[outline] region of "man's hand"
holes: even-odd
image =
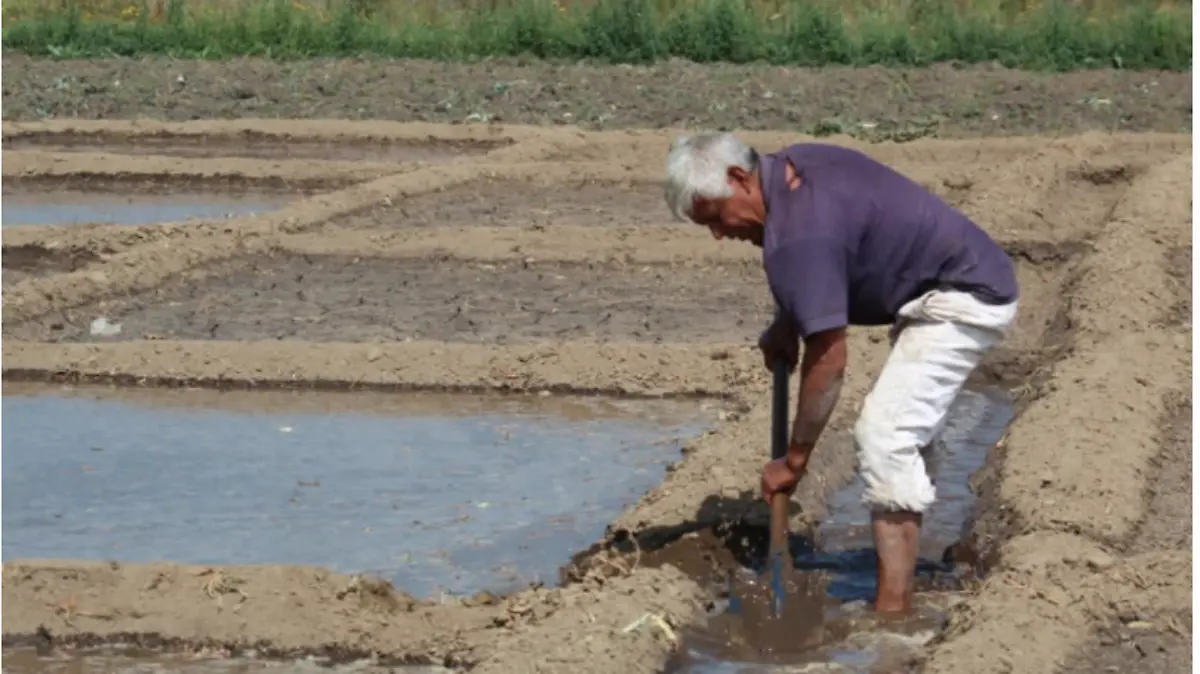
[[[772,370],[776,358],[783,357],[788,364],[789,371],[794,370],[798,359],[799,349],[799,339],[798,334],[790,320],[778,314],[769,327],[759,337],[759,347],[763,354],[764,364],[768,370]]]
[[[806,461],[797,461],[796,457],[790,456],[770,461],[764,467],[761,482],[761,487],[764,499],[769,503],[774,495],[779,493],[792,494],[800,478],[804,474]]]

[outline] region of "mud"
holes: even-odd
[[[307,341],[379,342],[421,339],[477,343],[527,343],[532,340],[573,339],[708,342],[728,343],[745,340],[760,331],[772,305],[756,282],[761,272],[748,264],[717,268],[556,263],[465,263],[454,259],[403,259],[315,256],[281,256],[273,258],[238,258],[211,268],[201,268],[149,293],[82,308],[55,319],[47,334],[17,330],[7,333],[23,339],[38,338],[65,341],[95,340],[85,331],[89,322],[100,314],[123,325],[122,339],[210,339],[233,340],[290,339]]]
[[[75,271],[102,259],[100,254],[84,248],[65,249],[59,248],[50,248],[34,244],[3,247],[2,259],[4,280],[10,283],[16,283],[30,277],[43,276],[48,274]]]
[[[606,183],[585,178],[574,184],[539,184],[529,181],[484,179],[436,193],[418,196],[390,206],[382,206],[335,221],[335,225],[349,228],[382,229],[459,226],[518,227],[539,231],[559,227],[602,227],[668,225],[675,220],[666,208],[661,186],[654,183]]]
[[[682,649],[682,635],[702,625],[715,597],[702,580],[715,566],[699,551],[652,563],[671,543],[766,522],[755,488],[767,445],[769,379],[753,346],[767,294],[755,277],[756,250],[720,244],[649,209],[671,132],[586,133],[576,128],[282,121],[276,127],[293,142],[330,137],[512,139],[514,143],[464,161],[392,163],[169,157],[20,150],[6,151],[4,169],[56,181],[73,174],[155,170],[319,181],[323,191],[259,216],[162,225],[5,228],[5,256],[36,269],[4,291],[4,380],[105,381],[141,387],[438,389],[722,398],[721,424],[685,445],[661,482],[611,521],[603,538],[573,560],[560,587],[440,602],[416,600],[382,583],[311,567],[96,563],[4,559],[5,643],[33,645],[39,625],[51,630],[57,645],[123,642],[181,650],[254,646],[270,658],[317,654],[343,663],[373,655],[390,664],[430,663],[485,671],[658,672]],[[970,484],[977,497],[961,550],[979,579],[959,593],[935,592],[948,622],[925,647],[901,651],[925,672],[1046,672],[1095,652],[1106,638],[1120,654],[1177,646],[1166,639],[1190,626],[1190,550],[1177,549],[1185,526],[1171,525],[1145,550],[1134,541],[1186,498],[1160,466],[1178,464],[1161,432],[1190,377],[1190,202],[1190,136],[1095,134],[1075,138],[935,141],[872,145],[836,137],[904,170],[977,219],[1016,259],[1024,296],[1018,327],[977,378],[1011,386],[1019,414]],[[853,480],[853,413],[888,353],[884,329],[853,330],[844,399],[793,502],[792,530],[804,535],[829,518],[830,498]],[[5,138],[63,127],[140,135],[236,135],[240,129],[271,130],[271,120],[178,123],[70,122],[5,125]],[[582,197],[547,203],[522,226],[517,198],[490,214],[465,188],[492,183],[527,187],[526,194],[582,192],[604,204],[591,211]],[[129,311],[115,340],[74,342],[51,333],[78,334],[102,306]],[[460,305],[481,306],[479,323],[438,324],[456,279],[473,291]],[[420,293],[441,298],[411,317],[421,338],[385,322]],[[240,331],[213,339],[204,298]],[[94,117],[144,105],[134,94],[88,108]],[[799,139],[796,133],[746,133],[760,149]],[[1088,121],[1059,102],[1056,129],[1087,128]],[[164,116],[189,104],[224,110],[218,98],[183,96]],[[369,289],[374,309],[360,312],[348,283]],[[385,214],[418,202],[415,228]],[[177,332],[173,339],[148,339],[158,327],[137,327],[145,318]],[[537,315],[577,333],[538,332]],[[613,302],[610,334],[600,328],[604,301]],[[325,318],[284,328],[280,316]],[[1071,88],[1052,78],[1039,81],[1040,91]],[[888,633],[864,619],[865,640]],[[296,272],[315,273],[319,282],[304,288]],[[270,268],[235,267],[243,259],[270,262]],[[543,291],[570,287],[571,303]],[[292,295],[266,293],[272,280]],[[180,64],[213,72],[226,65]],[[6,104],[19,94],[6,79]]]
[[[991,448],[1001,439],[1011,418],[1011,403],[1003,389],[965,390],[955,404],[945,429],[926,453],[930,474],[938,488],[938,501],[926,515],[921,534],[916,615],[904,620],[879,621],[866,608],[874,598],[876,562],[869,530],[869,516],[861,502],[862,482],[857,477],[829,498],[826,516],[805,536],[794,536],[791,554],[795,570],[785,582],[788,592],[782,620],[770,620],[764,579],[766,550],[761,532],[753,535],[751,548],[710,555],[717,566],[725,565],[726,579],[713,585],[714,594],[728,596],[713,605],[714,616],[705,628],[687,633],[688,652],[676,670],[693,674],[713,674],[726,671],[786,672],[801,666],[827,666],[838,672],[881,672],[917,656],[921,646],[944,624],[948,597],[943,593],[961,588],[964,570],[943,557],[960,537],[974,497],[967,488],[969,476],[982,467]]]
[[[64,190],[23,190],[19,189],[5,189],[1,216],[5,227],[27,225],[72,225],[95,222],[129,225],[144,225],[200,218],[233,218],[266,212],[281,207],[287,201],[279,195],[252,195],[246,194],[224,195],[216,193],[179,192],[163,195],[126,195]]]
[[[365,674],[383,674],[387,672],[399,672],[403,674],[446,674],[454,670],[436,666],[414,666],[391,667],[372,664],[370,660],[345,664],[328,664],[317,658],[308,658],[298,661],[272,661],[252,658],[253,650],[246,652],[250,657],[230,657],[215,653],[178,654],[161,652],[156,650],[121,647],[52,650],[47,644],[41,647],[4,649],[4,671],[19,674],[145,674],[152,672],[179,672],[187,674],[248,674],[260,672],[361,672]]]
[[[97,389],[11,388],[5,394],[8,506],[4,510],[4,557],[117,559],[124,562],[175,561],[211,564],[254,563],[319,564],[343,573],[371,572],[413,595],[503,593],[535,583],[554,584],[559,565],[601,535],[608,521],[661,478],[665,464],[679,451],[674,442],[702,431],[706,420],[695,403],[640,403],[653,421],[628,403],[494,399],[421,395],[415,400],[359,394],[275,394],[271,412],[251,412],[262,407],[253,394],[169,393],[148,406]],[[561,418],[554,408],[569,409],[573,419]],[[468,467],[487,463],[486,472]]]

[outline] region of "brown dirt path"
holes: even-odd
[[[675,61],[649,67],[563,65],[494,60],[473,65],[422,61],[324,60],[284,63],[252,58],[228,62],[163,60],[51,61],[5,53],[9,75],[4,81],[4,119],[152,117],[166,119],[261,117],[300,118],[389,119],[405,121],[462,122],[473,114],[495,121],[540,125],[575,124],[598,129],[667,127],[810,130],[818,125],[860,131],[859,123],[876,123],[873,134],[926,134],[932,127],[942,137],[1017,135],[1068,135],[1090,130],[1190,132],[1191,73],[1096,70],[1059,75],[1023,73],[992,66],[955,67],[947,65],[927,69],[845,68],[807,69],[766,66],[704,66]]]

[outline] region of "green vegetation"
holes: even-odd
[[[461,60],[511,56],[644,64],[676,56],[698,62],[763,62],[794,65],[922,65],[942,61],[975,62],[997,61],[1010,67],[1038,70],[1064,70],[1095,67],[1191,70],[1191,5],[1140,0],[1111,1],[1055,0],[1033,3],[1022,0],[614,0],[491,0],[485,5],[454,5],[455,0],[75,0],[12,0],[4,3],[4,47],[32,55],[60,58],[156,55],[212,59],[246,55],[288,58],[359,56]]]

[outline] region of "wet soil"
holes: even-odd
[[[927,469],[937,488],[937,501],[927,514],[922,529],[915,615],[901,620],[883,620],[869,612],[868,603],[874,599],[876,563],[867,510],[861,503],[863,484],[858,476],[830,498],[825,517],[807,536],[793,536],[791,553],[795,572],[789,575],[783,618],[773,621],[766,610],[766,542],[761,532],[733,534],[732,549],[712,548],[699,556],[710,558],[716,568],[701,576],[720,598],[710,610],[714,615],[707,627],[690,635],[689,655],[678,663],[677,671],[692,674],[719,674],[723,672],[788,672],[801,665],[837,667],[837,672],[880,673],[911,660],[946,621],[945,611],[952,597],[941,593],[959,588],[967,570],[944,558],[946,550],[959,539],[975,498],[969,487],[970,476],[980,469],[1012,419],[1012,401],[1002,389],[965,390],[954,403],[944,430],[925,453]]]
[[[133,196],[115,193],[61,189],[24,190],[10,187],[6,180],[1,217],[5,227],[27,225],[75,225],[89,223],[105,223],[129,225],[144,225],[200,218],[234,218],[262,213],[285,206],[290,199],[281,195],[182,191],[165,194],[140,194]]]
[[[48,643],[40,647],[4,648],[4,671],[13,674],[150,674],[158,672],[178,672],[182,674],[251,674],[272,672],[340,674],[344,673],[381,674],[396,672],[400,674],[448,674],[453,671],[443,667],[414,665],[397,667],[375,664],[368,660],[343,664],[327,663],[320,657],[294,661],[272,661],[253,657],[253,648],[235,657],[223,656],[220,652],[172,653],[149,649],[124,647],[56,649]]]
[[[242,197],[257,195],[275,199],[313,195],[328,190],[348,187],[361,179],[341,175],[295,176],[272,174],[249,174],[236,170],[208,173],[188,173],[188,168],[166,159],[175,165],[171,174],[146,173],[138,170],[121,171],[126,167],[114,166],[112,172],[95,171],[94,164],[81,171],[63,173],[41,173],[35,168],[27,175],[5,175],[3,187],[6,201],[9,195],[30,194],[31,198],[58,193],[85,193],[104,196],[121,195],[163,196],[178,193],[203,193]],[[164,159],[156,157],[146,157],[159,165]],[[112,156],[92,155],[101,157],[101,161],[112,160]]]
[[[35,244],[4,246],[2,252],[3,280],[9,283],[17,283],[28,278],[45,276],[49,274],[75,271],[102,259],[101,255],[85,248],[52,248]]]
[[[324,60],[284,63],[252,58],[226,62],[157,60],[43,61],[5,53],[11,76],[4,79],[3,119],[82,118],[106,119],[145,117],[171,119],[259,117],[373,119],[462,123],[470,118],[521,124],[575,124],[599,129],[663,127],[814,130],[822,128],[856,129],[861,122],[872,122],[895,137],[935,134],[944,137],[1029,134],[1070,134],[1090,130],[1191,132],[1191,74],[1097,70],[1055,75],[1012,71],[993,66],[939,66],[925,69],[845,68],[807,69],[766,66],[704,66],[674,61],[650,67],[595,66],[497,60],[474,64],[453,64],[422,61]]]
[[[484,590],[503,593],[535,583],[555,584],[559,565],[600,536],[609,521],[661,478],[666,464],[678,455],[678,442],[703,430],[717,415],[696,402],[679,403],[435,395],[217,393],[187,390],[128,396],[116,389],[7,386],[3,400],[6,448],[3,558],[84,558],[142,562],[170,560],[202,564],[315,564],[343,573],[371,573],[416,596],[469,595]]]
[[[945,428],[924,453],[927,471],[935,485],[937,500],[924,514],[919,551],[924,558],[942,560],[949,547],[960,539],[976,498],[970,487],[972,476],[984,466],[989,453],[1001,439],[1013,417],[1013,401],[1008,390],[997,387],[976,386],[962,391],[953,405]],[[872,544],[869,514],[861,504],[865,484],[857,474],[850,484],[837,492],[829,501],[829,513],[822,521],[817,533],[817,544],[824,552],[841,553],[870,548]],[[873,585],[856,588],[848,586],[837,595],[845,599],[865,598],[875,591]]]
[[[588,264],[580,263],[467,262],[453,259],[400,259],[281,255],[234,260],[178,279],[164,287],[130,298],[117,298],[23,327],[6,328],[6,337],[60,341],[92,340],[86,326],[100,314],[123,326],[118,339],[208,339],[231,340],[274,339],[357,342],[433,339],[457,342],[504,344],[550,339],[733,342],[755,339],[771,314],[771,299],[761,283],[761,269],[752,263],[717,266]]]
[[[537,185],[522,181],[482,178],[442,191],[405,198],[391,206],[379,206],[333,221],[336,226],[360,229],[394,229],[415,227],[463,226],[518,227],[538,230],[564,226],[591,226],[600,227],[662,225],[674,221],[666,206],[661,185],[631,182],[621,184],[607,183],[584,179],[564,185]]]
[[[244,157],[261,159],[390,162],[421,162],[440,163],[483,154],[509,144],[509,142],[463,141],[431,138],[426,141],[404,141],[383,139],[367,142],[358,139],[335,142],[324,142],[248,133],[237,136],[140,136],[128,140],[111,134],[66,134],[42,133],[4,139],[4,150],[39,150],[53,152],[70,152],[75,151],[138,155],[149,154],[182,157]]]

